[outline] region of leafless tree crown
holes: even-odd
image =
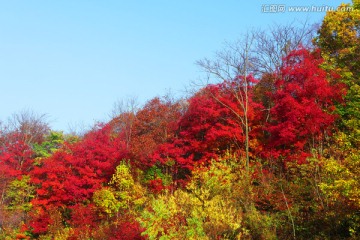
[[[230,80],[239,75],[249,74],[250,73],[257,77],[267,73],[272,73],[278,70],[282,65],[283,58],[293,50],[301,46],[308,48],[313,48],[312,41],[316,33],[316,27],[306,22],[300,25],[296,25],[293,23],[285,25],[275,25],[265,30],[262,29],[249,31],[240,39],[234,42],[226,42],[223,50],[216,52],[214,59],[205,58],[201,60],[197,61],[197,65],[207,74],[207,83],[215,81],[221,81]]]

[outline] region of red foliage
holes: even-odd
[[[72,226],[77,229],[88,228],[94,228],[99,224],[96,222],[98,217],[97,218],[96,207],[92,204],[85,205],[81,204],[76,204],[75,206],[71,206],[70,208],[71,212],[71,217],[69,221],[67,222]]]
[[[195,162],[202,162],[216,157],[216,153],[223,151],[231,147],[232,139],[234,144],[240,140],[242,142],[242,130],[237,125],[231,117],[230,111],[218,103],[208,94],[207,89],[188,100],[189,106],[185,114],[180,120],[178,124],[178,135],[169,142],[159,146],[154,156],[154,162],[159,161],[164,164],[170,159],[174,159],[181,168],[192,169]],[[210,90],[216,91],[215,86]]]
[[[327,79],[327,75],[325,71],[321,69],[320,65],[323,61],[318,50],[312,53],[305,49],[300,49],[290,53],[285,59],[285,63],[277,77],[276,84],[277,90],[272,95],[274,106],[271,110],[272,121],[266,128],[271,135],[269,141],[268,158],[271,154],[273,158],[284,157],[288,160],[296,159],[302,163],[309,155],[311,150],[317,147],[323,141],[325,134],[330,134],[330,127],[333,123],[335,119],[334,113],[334,102],[341,99],[341,94],[342,88],[339,86],[332,86]]]
[[[22,140],[21,134],[17,133],[11,133],[7,134],[5,143],[0,146],[0,169],[1,173],[9,176],[14,177],[19,176],[23,174],[27,174],[31,170],[33,161],[32,156],[33,158],[33,152],[30,146]]]
[[[240,95],[244,96],[244,86],[240,86],[244,80],[241,76],[231,81],[216,85],[210,85],[188,100],[188,109],[179,121],[177,135],[166,143],[159,146],[153,157],[153,164],[157,162],[165,164],[170,160],[174,160],[178,168],[191,170],[195,164],[200,163],[207,162],[229,150],[235,151],[242,155],[245,138],[243,121],[244,117],[244,109],[241,102]],[[256,114],[256,110],[260,109],[261,105],[252,101],[252,86],[256,81],[252,76],[247,76],[248,100],[248,110],[247,115],[249,122],[249,126],[254,130],[249,134],[255,134],[256,125],[260,114]]]
[[[164,190],[166,188],[163,184],[163,182],[161,178],[155,178],[157,179],[150,180],[149,183],[149,187],[152,192],[157,194]]]
[[[39,186],[37,193],[37,198],[33,200],[33,204],[42,206],[46,208],[50,206],[61,206],[65,205],[70,206],[90,198],[93,192],[103,184],[109,181],[117,165],[126,155],[124,151],[124,144],[117,138],[111,135],[110,127],[106,126],[98,130],[95,130],[86,135],[82,141],[72,145],[68,145],[54,154],[50,158],[45,159],[41,167],[37,167],[32,173],[32,181]]]
[[[33,152],[30,146],[23,141],[21,134],[17,133],[9,133],[3,141],[0,138],[0,192],[4,193],[5,189],[8,183],[24,174],[28,174],[32,168],[33,160]]]
[[[133,136],[131,140],[131,148],[132,159],[134,159],[137,166],[142,167],[149,162],[147,161],[158,145],[166,142],[173,136],[177,126],[177,122],[181,114],[180,111],[180,105],[169,100],[162,100],[159,98],[154,98],[147,103],[141,110],[137,112],[133,127]]]
[[[86,135],[82,141],[74,144],[65,144],[63,148],[54,153],[51,157],[44,159],[41,166],[34,169],[31,174],[33,183],[39,186],[37,190],[37,197],[31,201],[38,213],[31,217],[30,225],[37,234],[44,233],[48,230],[48,226],[51,220],[47,213],[50,209],[61,209],[61,214],[64,214],[64,209],[71,212],[67,223],[75,227],[76,231],[83,233],[91,232],[91,227],[95,227],[96,219],[96,215],[91,204],[83,205],[83,203],[91,199],[93,192],[109,181],[118,164],[126,155],[124,143],[117,137],[113,135],[110,126],[105,126],[92,131]]]
[[[39,208],[35,207],[30,213],[29,216],[30,218],[29,225],[32,230],[33,233],[36,234],[42,234],[47,232],[48,228],[48,227],[52,222],[50,214],[50,210],[49,207],[47,211],[46,212],[43,208]]]
[[[111,234],[109,238],[109,240],[141,240],[146,239],[140,234],[144,231],[143,230],[140,226],[140,224],[134,220],[129,219],[128,221],[120,221],[116,226],[111,229]]]
[[[69,239],[83,239],[88,238],[93,235],[96,234],[99,224],[100,226],[99,218],[96,212],[96,207],[92,204],[85,205],[83,204],[77,204],[74,206],[69,207],[71,211],[70,216],[71,214],[70,219],[66,222],[72,226],[73,231],[72,235]]]

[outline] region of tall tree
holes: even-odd
[[[270,31],[256,30],[258,31],[250,31],[243,36],[243,38],[233,43],[228,43],[225,49],[217,53],[214,60],[205,59],[196,62],[208,75],[208,80],[216,83],[221,82],[227,85],[238,105],[242,110],[242,114],[237,114],[237,118],[241,124],[239,125],[243,130],[245,138],[244,147],[247,166],[249,166],[250,152],[250,132],[249,113],[254,106],[250,106],[250,102],[254,103],[253,99],[251,99],[256,81],[250,76],[253,75],[260,79],[273,80],[267,76],[275,71],[278,71],[283,64],[283,58],[289,53],[300,45],[311,46],[311,40],[314,35],[314,28],[305,22],[304,24],[297,24],[279,25],[272,27]],[[262,98],[265,108],[262,114],[266,113],[264,118],[268,119],[270,114],[270,109],[272,105],[271,100]],[[274,87],[274,81],[261,81],[258,85],[263,85],[270,89]],[[232,111],[232,106],[229,106],[217,99],[217,101]],[[258,87],[257,92],[260,92]]]
[[[316,33],[316,29],[315,25],[311,25],[307,21],[303,22],[294,22],[283,25],[273,25],[265,30],[261,29],[253,32],[255,36],[255,42],[251,52],[252,57],[253,71],[256,77],[261,78],[261,76],[278,71],[283,65],[283,59],[292,51],[296,49],[301,45],[309,49],[313,48],[312,41]]]
[[[323,61],[318,50],[313,52],[302,48],[292,52],[286,57],[284,66],[281,69],[276,81],[277,90],[272,95],[274,106],[271,110],[272,120],[268,125],[267,129],[271,135],[268,144],[274,151],[270,150],[267,154],[272,154],[276,158],[282,156],[287,160],[296,159],[303,162],[312,150],[316,150],[318,154],[322,154],[323,150],[325,137],[331,133],[330,128],[335,120],[334,111],[335,110],[334,103],[341,100],[341,85],[331,85],[327,79],[328,75],[321,67]]]
[[[115,103],[112,111],[110,124],[113,128],[113,131],[121,135],[121,137],[125,140],[127,149],[129,150],[130,148],[130,144],[132,140],[133,132],[133,126],[136,118],[136,114],[138,110],[138,106],[136,98],[132,98],[125,101],[119,101]]]
[[[330,148],[331,158],[324,163],[322,171],[323,172],[322,181],[320,188],[326,197],[328,212],[328,216],[333,219],[332,228],[342,237],[354,238],[359,238],[360,234],[359,221],[360,217],[359,212],[360,207],[359,202],[359,184],[358,173],[360,165],[359,157],[360,139],[360,32],[360,1],[354,0],[352,5],[348,4],[343,4],[339,6],[340,11],[327,12],[320,29],[315,43],[320,47],[322,56],[325,60],[324,66],[327,71],[335,71],[341,76],[337,81],[345,84],[347,91],[344,104],[337,104],[338,113],[341,117],[338,121],[339,130],[334,137],[333,146]]]
[[[341,77],[339,80],[347,85],[347,93],[345,99],[345,105],[338,105],[338,112],[341,117],[341,129],[343,133],[341,138],[349,143],[353,147],[357,148],[360,147],[360,97],[360,9],[358,1],[353,1],[353,5],[341,5],[340,9],[348,9],[348,11],[337,11],[327,12],[319,31],[319,35],[315,41],[321,50],[322,55],[326,62],[325,67],[330,71],[336,71]]]
[[[255,37],[255,33],[247,33],[241,42],[233,45],[229,45],[228,49],[217,53],[217,58],[214,60],[205,59],[197,62],[198,64],[211,78],[215,78],[215,81],[220,81],[225,84],[232,93],[237,102],[238,106],[242,109],[242,113],[238,114],[233,108],[224,102],[221,101],[217,96],[213,95],[214,99],[222,105],[231,111],[234,112],[239,121],[245,137],[245,152],[246,166],[249,167],[249,134],[250,130],[249,125],[249,89],[252,85],[249,78],[249,75],[253,67],[251,51],[254,43]]]

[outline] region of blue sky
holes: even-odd
[[[214,52],[221,49],[225,41],[234,41],[251,28],[266,27],[276,23],[287,23],[296,20],[303,21],[308,18],[310,22],[320,22],[326,12],[306,12],[262,13],[263,4],[284,4],[288,6],[337,6],[343,1],[329,0],[312,1],[282,0],[278,1],[262,0],[245,1],[239,0],[192,0],[123,0],[96,0],[63,0],[59,1],[39,0],[0,0],[0,120],[5,121],[11,114],[28,109],[40,114],[47,114],[53,130],[68,130],[68,126],[91,125],[96,121],[106,121],[115,101],[135,96],[141,104],[154,97],[163,95],[170,90],[178,97],[184,94],[185,86],[202,76],[200,69],[195,65],[196,61],[205,57],[212,57]]]

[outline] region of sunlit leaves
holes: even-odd
[[[8,201],[8,208],[13,209],[19,209],[23,211],[29,211],[31,207],[30,200],[35,196],[34,193],[35,188],[30,183],[30,177],[27,175],[23,175],[20,179],[16,179],[9,183],[9,187],[8,185],[5,195],[6,197],[6,201]]]
[[[345,159],[341,162],[331,159],[326,162],[324,166],[324,173],[326,177],[326,181],[320,184],[321,189],[329,198],[330,202],[344,201],[358,209],[360,209],[360,179],[359,175],[360,167],[360,158],[358,153],[352,153]]]
[[[277,90],[272,93],[274,104],[271,110],[271,120],[267,129],[271,135],[269,145],[276,148],[278,156],[275,157],[283,156],[289,159],[293,158],[303,162],[307,156],[310,156],[311,150],[316,148],[320,154],[321,149],[325,136],[331,134],[331,127],[335,119],[334,112],[334,105],[336,101],[341,101],[341,85],[332,86],[328,80],[326,72],[319,67],[323,60],[317,51],[312,53],[305,49],[301,49],[292,52],[286,59],[284,67],[281,68],[281,73],[276,82]],[[291,157],[292,153],[296,155]]]
[[[148,236],[151,239],[193,239],[240,238],[247,235],[248,231],[243,223],[244,210],[242,205],[237,198],[240,194],[239,184],[245,184],[245,179],[240,180],[237,175],[236,163],[224,161],[212,161],[209,167],[196,167],[193,172],[193,176],[185,189],[178,189],[173,193],[167,192],[154,198],[147,209],[143,212],[139,220],[142,226],[146,229],[143,234]]]
[[[360,76],[360,11],[358,1],[354,1],[354,9],[351,11],[340,11],[328,12],[325,17],[319,31],[319,35],[316,41],[317,45],[321,48],[321,53],[325,61],[324,67],[339,74],[342,77],[338,80],[347,85],[347,92],[344,105],[338,105],[338,112],[341,117],[339,128],[348,136],[347,141],[354,147],[360,147],[360,136],[358,132],[360,127],[360,108],[359,82]],[[342,5],[342,7],[348,6],[350,5]]]
[[[102,188],[94,192],[93,199],[95,205],[105,213],[111,216],[118,212],[120,207],[120,203],[115,197],[113,191],[109,190],[111,189]]]

